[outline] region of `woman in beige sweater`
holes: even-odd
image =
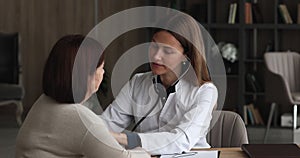
[[[32,107],[24,122],[17,137],[16,152],[16,157],[45,158],[83,157],[112,158],[145,157],[150,157],[143,149],[137,149],[129,151],[124,149],[110,134],[102,120],[86,107],[81,104],[86,101],[98,88],[102,80],[104,72],[103,68],[104,64],[104,56],[102,53],[103,49],[98,42],[90,38],[86,38],[80,35],[70,35],[62,38],[58,41],[52,49],[45,65],[43,75],[43,93]]]

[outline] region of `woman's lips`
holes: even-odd
[[[152,66],[155,67],[164,67],[164,65],[156,63],[152,63]]]

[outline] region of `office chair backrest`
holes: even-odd
[[[19,68],[18,47],[18,33],[8,34],[0,33],[0,83],[17,84],[19,83]]]
[[[210,145],[215,148],[226,147],[239,147],[243,144],[248,144],[248,138],[246,128],[244,123],[242,119],[237,113],[229,111],[213,111],[210,130],[207,135],[207,140]]]
[[[300,90],[300,81],[299,83],[300,75],[300,70],[299,72],[300,66],[300,54],[295,52],[268,52],[270,53],[265,53],[265,58],[266,66],[268,70],[283,77],[284,80],[291,92],[295,92]]]

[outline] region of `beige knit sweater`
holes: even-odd
[[[118,143],[110,134],[102,120],[90,110],[84,106],[79,104],[62,104],[58,103],[46,95],[42,95],[36,102],[31,109],[24,122],[17,136],[16,151],[16,158],[67,158],[87,157],[90,158],[126,158],[133,157],[131,158],[150,157],[144,150],[126,150],[121,146]]]

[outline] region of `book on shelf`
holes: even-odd
[[[249,109],[249,105],[244,105],[243,109],[244,111],[244,119],[245,125],[254,125],[255,122],[254,121],[253,115],[251,110]]]
[[[250,108],[249,107],[248,105],[247,107],[248,112],[249,116],[249,119],[251,123],[251,125],[255,125],[254,115],[253,114]]]
[[[255,109],[254,109],[259,121],[259,124],[264,125],[265,125],[265,124],[259,111],[256,107]]]
[[[279,11],[284,23],[287,24],[292,24],[293,22],[293,21],[290,15],[286,5],[285,4],[281,4],[277,7],[279,7]]]
[[[258,109],[254,107],[255,106],[251,103],[252,104],[244,105],[243,110],[244,114],[243,118],[244,118],[245,125],[264,125],[264,122],[260,113]]]
[[[256,111],[253,104],[249,104],[248,107],[251,112],[253,116],[254,122],[256,124],[260,124]]]
[[[229,10],[228,22],[230,25],[231,22],[233,9],[233,5],[231,4],[230,3]]]
[[[293,21],[288,10],[286,5],[283,5],[283,7],[284,11],[287,16],[289,24],[292,24],[293,22]]]
[[[258,3],[257,0],[254,0],[252,4],[253,22],[258,23],[263,23],[263,15],[260,8]]]
[[[297,5],[297,24],[300,24],[300,3],[298,4]]]
[[[243,117],[245,125],[248,125],[248,121],[247,112],[247,105],[244,105],[243,108]]]
[[[231,3],[229,9],[228,23],[230,24],[234,24],[235,22],[235,20],[237,12],[237,3]]]
[[[264,122],[258,108],[255,108],[253,104],[249,104],[249,106],[251,110],[254,115],[254,119],[256,124],[259,125],[264,125]]]
[[[252,16],[252,4],[249,2],[245,2],[245,24],[252,24],[253,23]]]
[[[282,21],[286,24],[288,24],[288,20],[286,14],[285,15],[284,10],[282,6],[280,4],[278,7],[279,11]]]

